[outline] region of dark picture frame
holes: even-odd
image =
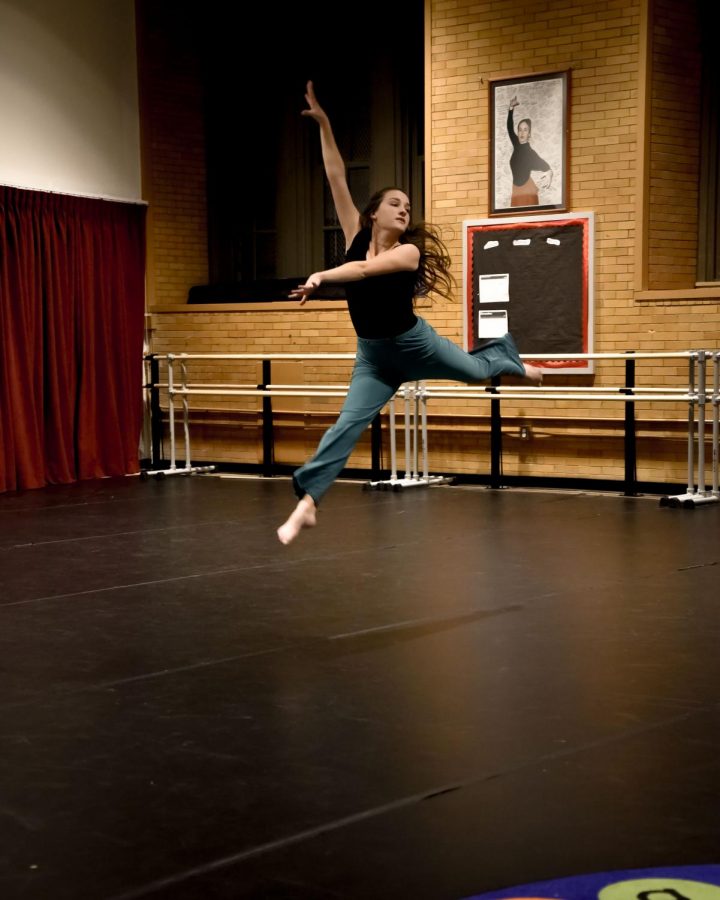
[[[568,203],[569,70],[489,80],[489,215],[527,214],[567,210]]]

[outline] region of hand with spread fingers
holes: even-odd
[[[321,279],[319,273],[315,273],[309,277],[305,283],[296,287],[289,292],[289,299],[299,299],[301,305],[307,302],[311,294],[317,290],[321,283]]]

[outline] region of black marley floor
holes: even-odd
[[[241,898],[398,898],[452,900],[512,885],[597,871],[713,863],[720,860],[720,504],[688,510],[660,508],[658,498],[447,487],[392,493],[362,491],[358,483],[337,483],[325,499],[318,526],[284,549],[274,531],[294,503],[288,481],[199,476],[144,482],[130,477],[0,496],[0,897],[4,900],[237,900]]]

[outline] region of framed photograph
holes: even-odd
[[[489,81],[490,160],[489,165],[489,215],[558,211],[568,209],[568,108],[569,70],[498,80]]]
[[[583,356],[593,353],[593,322],[594,216],[593,211],[523,217],[493,218],[464,221],[463,226],[463,285],[464,291],[463,328],[464,348],[469,351],[480,348],[489,340],[511,332],[522,356],[548,373],[593,375],[593,360]],[[535,358],[533,354],[554,354],[551,359]]]

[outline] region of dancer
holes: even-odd
[[[507,122],[507,131],[514,150],[509,160],[513,178],[510,207],[539,206],[539,189],[548,190],[552,183],[553,173],[549,164],[539,156],[530,144],[532,129],[531,119],[523,117],[517,125],[517,136],[514,127],[514,111],[519,102],[516,95],[510,100]],[[534,178],[532,172],[540,173]]]
[[[315,526],[318,502],[342,470],[364,430],[405,381],[440,379],[477,383],[502,374],[517,375],[540,385],[543,373],[537,367],[523,364],[509,333],[468,354],[439,334],[412,309],[415,295],[433,291],[449,299],[453,285],[449,257],[442,241],[429,224],[411,226],[409,198],[400,188],[390,187],[376,192],[361,215],[355,205],[348,187],[343,160],[336,144],[329,118],[316,99],[311,81],[304,96],[309,107],[301,112],[319,124],[323,162],[346,245],[346,262],[334,268],[314,273],[288,295],[303,304],[322,283],[344,283],[349,312],[357,337],[357,354],[348,393],[338,419],[323,436],[312,459],[293,473],[293,486],[300,501],[276,534],[283,544],[290,544],[303,528]]]

